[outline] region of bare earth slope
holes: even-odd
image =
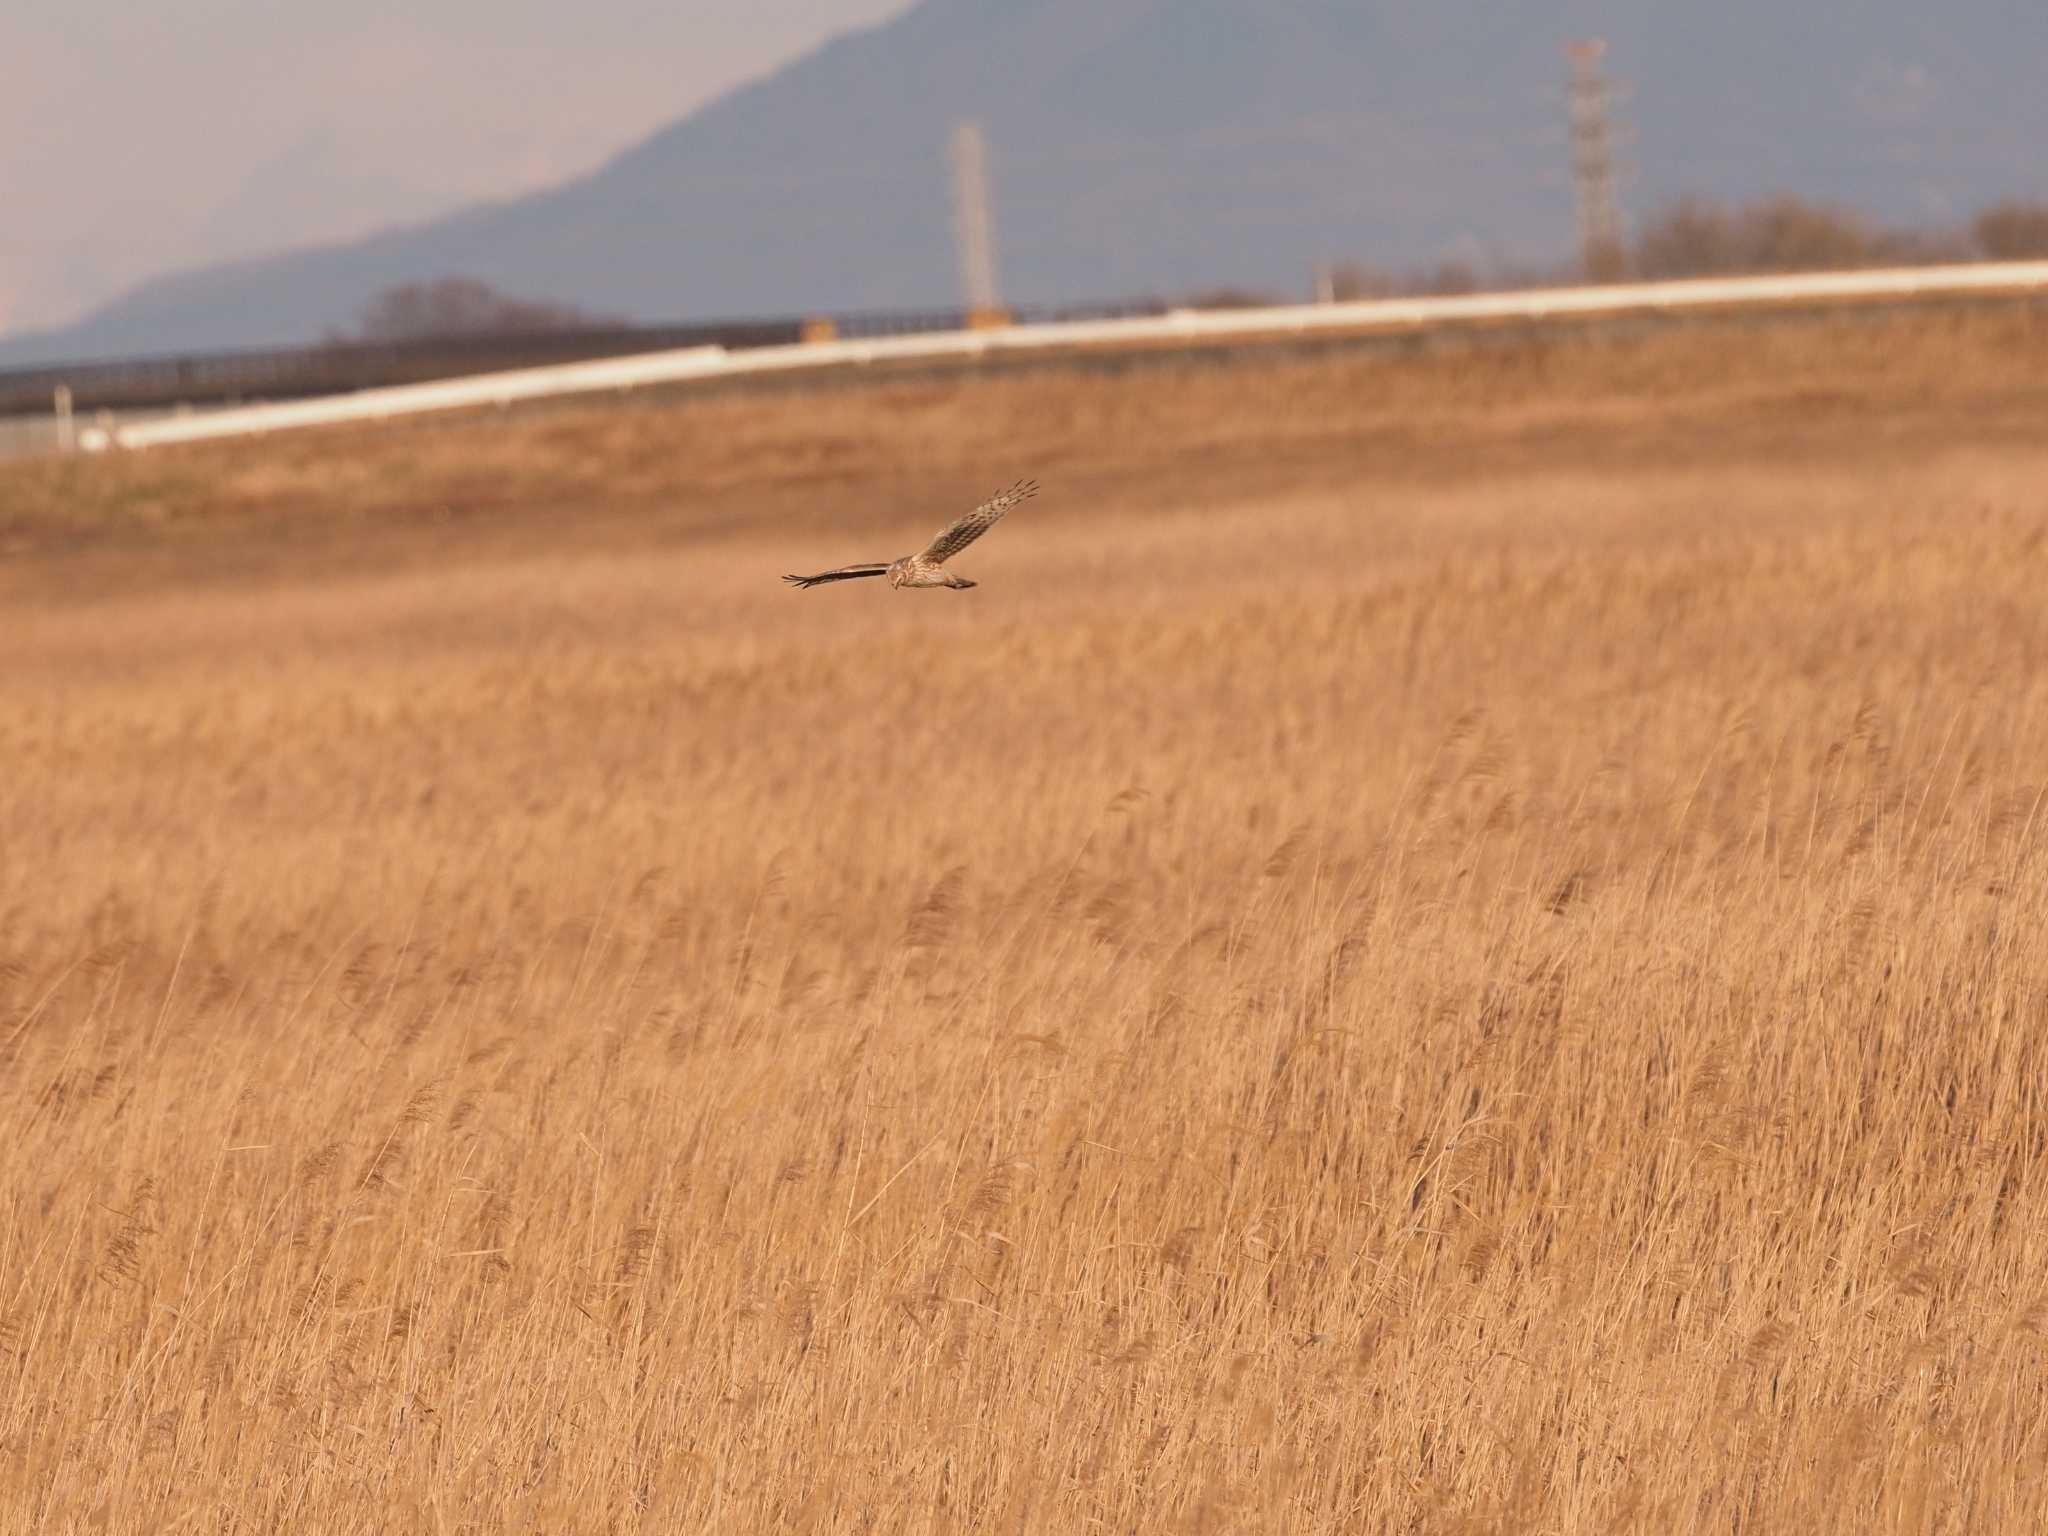
[[[2039,329],[2013,316],[1452,354],[722,396],[0,470],[8,655],[0,695],[0,1530],[2036,1530],[2048,1512],[2048,1046],[2043,1046],[2048,478]],[[783,589],[779,573],[912,549],[966,501],[1024,472],[1046,490],[957,560],[973,593]]]

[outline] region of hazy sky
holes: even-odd
[[[901,13],[910,0],[175,0],[56,0],[0,6],[0,332],[64,322],[164,268],[354,235],[486,197],[527,191],[582,171],[695,106],[842,31]]]

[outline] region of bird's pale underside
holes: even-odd
[[[1038,487],[1034,480],[1022,480],[971,510],[938,534],[923,551],[893,561],[852,564],[810,576],[787,575],[782,579],[802,589],[823,583],[887,575],[892,587],[940,587],[966,590],[977,583],[943,569],[944,562],[983,534],[1012,507],[1036,494]]]

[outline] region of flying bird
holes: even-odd
[[[937,535],[923,551],[890,562],[854,564],[810,576],[787,575],[782,579],[801,589],[823,583],[887,575],[892,587],[941,587],[967,590],[978,583],[942,569],[944,562],[968,546],[998,521],[1011,507],[1037,494],[1036,480],[1021,480],[957,519]]]

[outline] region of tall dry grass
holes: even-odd
[[[781,590],[779,571],[908,548],[953,492],[912,492],[882,424],[842,478],[733,474],[726,500],[624,514],[587,499],[440,524],[366,510],[349,547],[209,524],[208,486],[282,476],[338,507],[370,439],[320,439],[63,471],[193,478],[158,531],[19,561],[0,698],[0,1530],[2034,1531],[2048,1514],[2048,1106],[2044,450],[2009,431],[2033,388],[2023,372],[1809,368],[1577,397],[1535,378],[1464,415],[1411,401],[1421,459],[1391,460],[1347,396],[1303,417],[1321,362],[1246,376],[1210,452],[1170,462],[1118,423],[1077,416],[1043,498],[962,557],[974,594]],[[872,421],[951,412],[938,479],[966,478],[954,444],[1049,432],[1059,386],[1044,380],[902,385],[841,406]],[[579,413],[393,435],[432,468],[545,456],[608,419]],[[666,405],[640,425],[677,439],[744,418],[765,444],[806,441],[815,400]],[[1215,374],[1069,381],[1158,423],[1225,409]],[[1380,364],[1393,399],[1429,382]]]

